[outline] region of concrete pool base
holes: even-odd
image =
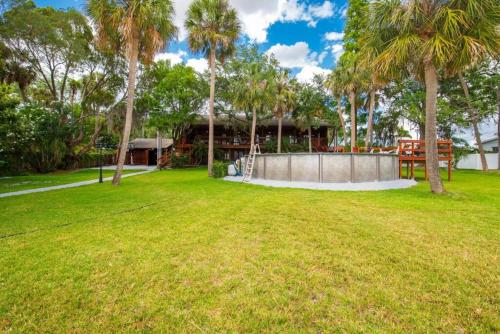
[[[387,181],[357,182],[356,183],[350,182],[327,183],[311,182],[297,182],[257,179],[251,179],[250,184],[273,187],[290,188],[295,188],[319,190],[344,191],[373,191],[408,188],[418,184],[415,180],[402,179]],[[243,177],[227,176],[223,180],[234,182],[242,182]]]

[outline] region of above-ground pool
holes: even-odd
[[[285,154],[256,154],[255,159],[252,177],[256,179],[297,182],[315,182],[324,183],[390,181],[399,180],[398,155],[392,154],[350,153],[287,153]]]

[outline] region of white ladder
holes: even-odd
[[[251,179],[253,172],[253,168],[256,154],[260,154],[260,148],[258,144],[256,144],[252,146],[248,157],[248,161],[246,163],[245,171],[242,182],[249,182]]]

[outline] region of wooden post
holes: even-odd
[[[415,158],[414,152],[415,148],[414,142],[412,142],[411,145],[411,158],[412,156],[411,165],[411,178],[414,179],[414,166],[415,162],[414,158]]]
[[[159,130],[157,130],[157,169],[161,169],[160,162],[162,154],[162,146],[160,134]]]

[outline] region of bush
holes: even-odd
[[[84,154],[76,161],[74,162],[73,166],[69,166],[72,168],[85,168],[98,167],[100,164],[100,158],[99,152],[92,151]],[[107,151],[102,151],[102,161],[103,165],[107,165],[114,164],[115,152],[111,150]]]
[[[189,157],[186,155],[178,155],[178,156],[174,154],[171,159],[171,162],[172,168],[181,168],[186,166],[189,162]]]
[[[228,166],[231,164],[228,162],[219,161],[215,160],[213,164],[213,177],[216,178],[222,178],[226,176],[227,174]]]

